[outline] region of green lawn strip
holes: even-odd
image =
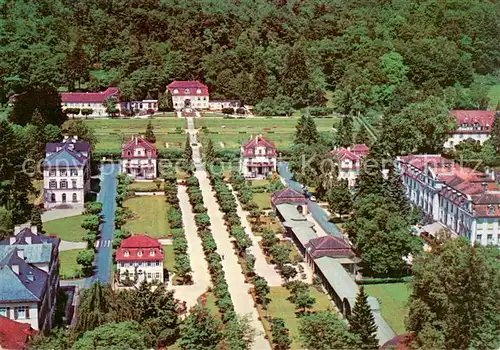
[[[43,226],[46,233],[55,235],[62,240],[76,242],[81,242],[86,234],[87,232],[81,226],[84,219],[84,215],[73,216],[44,222]]]
[[[175,257],[173,247],[173,245],[163,245],[164,261],[164,269],[168,269],[170,276],[174,273],[175,273],[174,267],[175,263]]]
[[[76,257],[78,253],[84,249],[74,249],[72,250],[63,251],[59,252],[60,266],[59,274],[62,279],[67,279],[78,278],[82,276],[81,266],[76,261]]]
[[[163,184],[160,184],[160,188],[158,190],[158,187],[155,182],[134,182],[128,185],[128,190],[131,191],[135,191],[139,192],[144,191],[149,192],[153,191],[157,191],[162,192],[163,190]]]
[[[379,302],[382,316],[385,319],[396,334],[402,334],[406,332],[404,324],[404,321],[408,313],[408,308],[407,304],[410,291],[406,283],[389,283],[387,284],[375,284],[365,285],[365,289],[368,295],[376,297]]]
[[[268,186],[267,185],[269,184],[269,180],[264,179],[260,179],[258,180],[251,180],[250,182],[252,187]]]
[[[489,91],[488,96],[490,99],[489,106],[491,109],[495,109],[500,102],[500,83],[499,85],[495,85],[491,87]]]
[[[130,209],[134,217],[128,220],[124,227],[124,228],[134,234],[146,234],[155,238],[165,238],[169,237],[170,231],[167,220],[167,216],[168,205],[165,200],[165,196],[140,196],[127,199],[122,206]]]
[[[264,210],[269,209],[271,208],[270,195],[269,193],[253,193],[253,201],[258,205],[260,209]]]
[[[267,297],[271,300],[267,310],[262,310],[259,305],[258,310],[262,318],[263,324],[266,330],[270,330],[270,324],[264,316],[270,316],[274,318],[278,317],[284,319],[285,325],[290,331],[290,336],[292,340],[291,349],[302,349],[302,347],[299,338],[298,325],[299,327],[299,319],[296,315],[296,309],[294,304],[287,300],[290,295],[289,291],[283,287],[270,287],[270,292]],[[316,299],[316,303],[314,304],[313,311],[334,310],[334,308],[327,295],[319,292],[314,287],[309,289],[311,295]]]

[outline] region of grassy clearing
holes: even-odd
[[[299,318],[296,317],[296,309],[294,304],[287,300],[290,295],[289,291],[282,287],[271,287],[270,292],[268,296],[271,300],[267,310],[262,310],[259,305],[258,310],[262,318],[263,324],[267,332],[271,335],[270,328],[270,324],[264,316],[267,316],[283,318],[286,326],[290,332],[290,336],[292,340],[291,349],[302,349],[302,347],[299,338],[298,325],[299,327]],[[318,292],[315,288],[310,288],[310,294],[317,300],[312,311],[334,310],[333,306],[326,294]]]
[[[174,268],[175,262],[174,254],[173,245],[163,245],[164,261],[164,268],[165,268],[169,271],[170,275],[175,272]]]
[[[407,304],[410,292],[407,283],[389,283],[387,284],[383,284],[365,285],[365,289],[368,295],[376,297],[379,301],[382,315],[396,334],[401,334],[405,333],[404,321],[408,313],[408,308]]]
[[[269,193],[254,193],[253,196],[253,201],[258,205],[261,210],[266,210],[271,208],[271,201],[270,203],[271,198]]]
[[[86,124],[93,128],[98,139],[96,150],[105,149],[112,149],[119,150],[122,143],[134,135],[144,134],[147,125],[150,120],[153,125],[155,134],[157,138],[156,146],[161,149],[166,147],[168,142],[168,147],[173,147],[182,148],[186,137],[183,131],[185,127],[185,123],[184,119],[174,118],[171,117],[167,118],[143,119],[105,119],[83,120]],[[175,133],[180,131],[182,133]]]
[[[267,186],[269,184],[269,180],[263,179],[259,179],[257,180],[251,180],[249,181],[251,186],[254,187]]]
[[[491,109],[495,109],[496,107],[500,102],[500,83],[499,85],[495,85],[491,87],[489,91],[488,96],[490,98],[490,102],[489,105]]]
[[[59,274],[62,279],[66,279],[79,278],[82,274],[81,265],[77,264],[76,259],[77,253],[84,250],[82,249],[72,249],[74,250],[63,251],[59,252],[60,266]]]
[[[135,191],[139,192],[143,191],[146,192],[159,191],[163,191],[163,183],[161,183],[159,189],[155,182],[134,182],[130,184],[129,183],[128,190],[131,191]]]
[[[84,230],[81,226],[82,221],[83,223],[84,215],[76,215],[78,216],[73,216],[54,220],[43,223],[43,227],[47,234],[52,234],[57,236],[62,240],[76,242],[81,242],[86,234],[86,230]]]
[[[196,119],[196,127],[201,128],[206,127],[209,133],[202,131],[198,134],[201,142],[209,138],[213,141],[216,147],[222,147],[221,144],[226,148],[235,149],[239,148],[242,142],[248,140],[250,136],[261,134],[274,142],[279,147],[289,147],[293,142],[295,127],[299,118],[293,117],[289,118],[257,118],[253,119],[249,118],[245,119],[212,119],[204,118]],[[315,120],[319,131],[331,131],[336,118],[317,118]]]
[[[171,234],[167,220],[167,215],[168,205],[165,200],[165,196],[142,196],[138,197],[134,197],[126,200],[123,206],[129,208],[135,216],[124,225],[124,228],[135,234],[135,233],[146,234],[155,238],[167,238]]]

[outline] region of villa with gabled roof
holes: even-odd
[[[45,208],[64,207],[84,207],[85,196],[90,189],[90,163],[91,149],[90,145],[87,141],[79,140],[76,136],[71,138],[66,135],[61,143],[48,143],[46,146],[46,156],[43,163],[43,195]]]
[[[148,141],[143,136],[134,136],[126,143],[122,145],[121,172],[135,179],[154,180],[157,176],[157,153],[156,146]]]
[[[261,178],[265,178],[276,171],[277,157],[277,153],[275,144],[265,138],[261,135],[257,135],[244,142],[241,147],[240,154],[240,171],[245,178],[252,178],[256,179]]]

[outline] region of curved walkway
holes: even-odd
[[[77,249],[86,249],[87,247],[87,243],[85,242],[79,242],[65,241],[61,240],[59,247],[59,251],[65,251]]]
[[[262,277],[265,278],[269,285],[270,286],[281,286],[284,282],[281,277],[275,269],[274,265],[268,263],[262,250],[258,243],[262,240],[262,237],[256,236],[253,233],[250,225],[247,218],[248,212],[243,210],[234,190],[233,191],[231,185],[229,185],[235,198],[237,205],[237,213],[240,218],[243,227],[247,235],[252,239],[253,245],[249,249],[256,260],[255,263],[255,272]]]
[[[211,285],[210,276],[208,269],[208,264],[205,258],[201,240],[197,233],[197,228],[194,215],[186,190],[185,186],[178,186],[178,196],[183,219],[185,234],[188,244],[187,253],[190,259],[193,281],[193,285],[183,285],[177,286],[173,285],[169,285],[167,289],[174,290],[176,298],[185,301],[188,309],[197,304],[197,300],[200,295],[207,291],[207,288]]]

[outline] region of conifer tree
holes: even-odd
[[[39,234],[43,234],[44,233],[43,229],[43,225],[41,215],[41,213],[38,207],[35,206],[32,208],[30,220],[32,226],[36,226]]]
[[[213,143],[212,139],[209,139],[206,146],[204,153],[205,158],[205,162],[208,164],[214,164],[214,163],[216,159],[216,154]]]
[[[364,290],[364,286],[361,286],[357,295],[354,307],[353,307],[351,316],[349,319],[349,331],[359,336],[363,349],[379,349],[378,342],[376,336],[377,326],[376,326],[374,317],[371,311],[370,305],[368,303],[368,297]]]
[[[145,135],[145,139],[149,142],[151,143],[155,143],[156,141],[156,137],[153,130],[154,130],[154,126],[152,125],[151,121],[149,121],[146,127]]]
[[[45,154],[45,143],[46,145],[45,130],[46,124],[41,114],[38,109],[35,109],[30,123],[27,129],[29,134],[27,135],[30,146],[28,150],[28,157],[33,161],[37,162],[44,158]]]
[[[313,145],[317,143],[319,139],[319,134],[316,127],[314,120],[311,116],[302,115],[299,120],[296,126],[295,139],[295,144]]]
[[[336,142],[337,146],[346,147],[350,147],[353,143],[353,134],[352,117],[350,116],[346,116],[342,118],[342,119],[336,135]]]
[[[492,126],[492,130],[490,134],[490,141],[493,145],[496,151],[500,153],[500,112],[495,113],[495,118]]]
[[[400,215],[404,217],[408,217],[411,212],[411,207],[408,199],[405,193],[405,189],[401,178],[394,167],[390,168],[385,181],[385,190],[386,192],[385,197],[393,201],[393,202],[399,210]]]
[[[189,138],[189,136],[188,135],[185,142],[184,155],[184,159],[186,163],[190,164],[192,161],[192,150]]]

